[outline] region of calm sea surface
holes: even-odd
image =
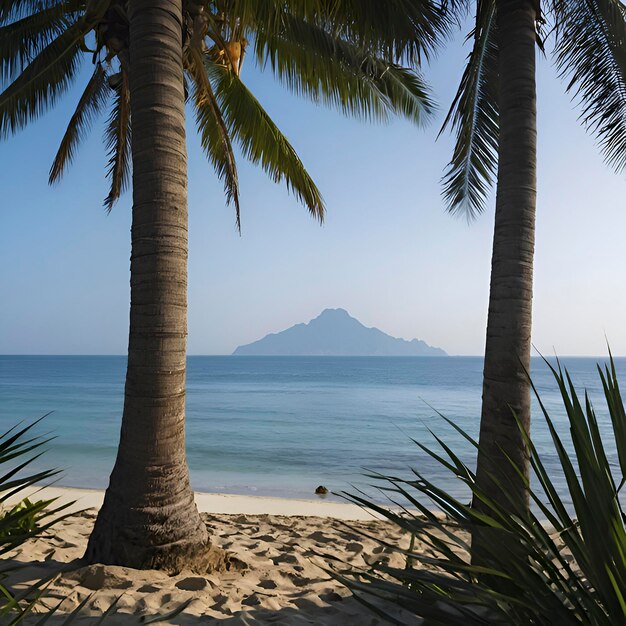
[[[468,462],[474,461],[470,446],[436,414],[434,408],[476,437],[478,430],[481,395],[481,357],[413,358],[239,357],[189,357],[187,419],[188,454],[193,486],[199,491],[309,498],[320,483],[332,490],[349,489],[351,484],[365,485],[364,468],[406,476],[411,466],[459,494],[457,485],[410,440],[433,443],[429,429],[443,436],[448,444]],[[60,485],[105,488],[114,461],[123,402],[126,357],[88,356],[0,356],[0,428],[4,431],[20,420],[31,420],[53,410],[39,431],[51,431],[56,437],[40,465],[65,468]],[[603,425],[608,422],[594,359],[572,358],[563,360],[579,389],[587,388]],[[565,434],[565,419],[553,377],[540,359],[533,359],[533,377],[546,405]],[[554,470],[556,461],[542,417],[535,410],[533,436],[547,466]],[[622,383],[626,372],[626,359],[616,360]],[[607,438],[612,455],[615,443]]]

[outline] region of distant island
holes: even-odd
[[[257,341],[237,347],[232,355],[247,356],[448,356],[444,350],[429,345],[422,340],[414,339],[410,341],[390,336],[376,328],[368,328],[343,309],[325,309],[320,315],[309,322],[297,324],[281,332],[269,334]]]

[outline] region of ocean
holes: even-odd
[[[198,491],[311,499],[318,484],[336,492],[365,487],[375,500],[382,498],[363,474],[368,470],[407,477],[413,467],[458,496],[464,493],[455,480],[416,446],[412,439],[435,445],[430,430],[437,434],[470,465],[475,461],[472,447],[437,414],[443,414],[475,437],[478,433],[481,398],[482,357],[278,357],[192,356],[188,358],[187,445],[192,485]],[[37,466],[63,468],[60,486],[105,488],[115,457],[121,419],[126,358],[119,356],[0,356],[0,428],[3,432],[21,420],[31,421],[51,411],[38,428],[39,433],[49,432],[55,437]],[[561,363],[568,368],[579,391],[587,388],[605,433],[608,419],[596,367],[597,358],[564,358]],[[554,379],[542,359],[532,359],[533,380],[560,431],[567,436],[566,420]],[[563,486],[545,424],[535,404],[533,438],[557,484]],[[615,360],[623,384],[626,359]],[[608,451],[615,457],[615,443],[607,436]]]

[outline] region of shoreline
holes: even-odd
[[[329,518],[347,521],[369,521],[379,519],[377,516],[355,504],[332,501],[326,501],[322,498],[314,499],[295,499],[275,497],[196,492],[195,499],[199,512],[220,515],[261,515]],[[33,486],[25,496],[23,491],[17,496],[8,499],[7,504],[14,504],[26,497],[38,500],[58,499],[55,504],[59,505],[69,502],[74,502],[65,512],[76,512],[86,509],[101,508],[105,490],[56,486]]]

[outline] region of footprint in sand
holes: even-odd
[[[288,576],[295,587],[300,588],[307,586],[313,582],[317,582],[319,579],[316,580],[308,578],[295,574],[288,574]]]
[[[214,599],[215,600],[214,604],[211,607],[211,609],[217,611],[221,610],[223,606],[228,600],[228,596],[221,594],[217,595]]]
[[[276,589],[277,587],[277,583],[272,580],[267,579],[269,580],[263,580],[259,581],[258,586],[264,589]]]
[[[276,565],[283,563],[294,564],[298,563],[298,558],[291,554],[285,554],[272,558],[271,561]]]
[[[357,542],[349,542],[351,543],[347,543],[345,547],[347,551],[358,553],[362,551],[363,551],[364,547],[363,545]]]
[[[247,606],[256,606],[262,603],[260,599],[256,593],[254,593],[242,600],[241,604]]]
[[[308,536],[308,538],[314,540],[315,542],[322,543],[329,543],[334,541],[334,539],[325,535],[320,531],[315,531]]]
[[[173,597],[171,593],[165,593],[160,596],[159,601],[160,605],[162,606],[166,605],[172,601]]]

